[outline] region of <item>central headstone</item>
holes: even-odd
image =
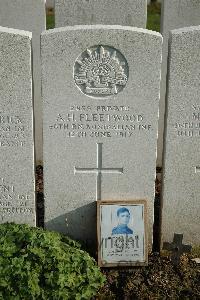
[[[55,0],[55,26],[60,27],[85,24],[86,25],[96,24],[113,25],[135,26],[136,27],[146,28],[147,14],[147,0],[125,0],[121,1],[117,0],[66,0]]]
[[[44,117],[44,159],[45,205],[45,222],[47,228],[64,232],[78,239],[94,239],[96,230],[96,200],[114,200],[147,199],[148,205],[149,227],[149,240],[151,244],[152,237],[156,149],[161,55],[162,38],[160,34],[145,30],[128,27],[100,26],[78,26],[48,31],[42,34],[42,53]]]

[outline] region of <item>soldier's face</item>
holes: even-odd
[[[122,212],[124,213],[120,213],[118,219],[119,217],[119,224],[127,225],[129,222],[130,218],[130,214],[127,212]]]

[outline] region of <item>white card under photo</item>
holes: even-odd
[[[147,265],[147,239],[146,232],[147,234],[146,225],[146,200],[128,201],[99,201],[97,210],[98,216],[98,222],[97,226],[98,234],[98,245],[99,265],[103,267],[125,265]]]

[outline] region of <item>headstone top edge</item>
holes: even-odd
[[[47,1],[48,0],[34,0],[34,2],[37,2],[43,4],[41,5],[46,5]]]
[[[9,33],[17,35],[25,36],[30,38],[31,40],[32,38],[32,32],[22,30],[16,29],[5,27],[0,26],[0,32],[7,33]]]
[[[183,33],[188,32],[199,31],[200,29],[200,25],[196,26],[190,26],[177,29],[172,30],[170,31],[171,35],[174,35]]]
[[[43,31],[41,34],[42,36],[45,35],[50,35],[56,33],[67,31],[86,30],[94,29],[111,30],[116,30],[129,31],[143,33],[151,35],[161,37],[159,38],[163,38],[161,34],[158,32],[146,29],[135,27],[130,26],[114,25],[105,25],[100,24],[96,25],[80,25],[61,27],[57,28]]]
[[[61,0],[54,0],[54,3],[57,3]],[[146,3],[147,5],[147,0],[144,0],[144,5]],[[47,2],[47,0],[43,0],[46,2]],[[99,0],[95,0],[97,1]]]

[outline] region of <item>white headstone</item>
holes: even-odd
[[[47,8],[54,8],[55,2],[54,0],[46,0],[46,4]]]
[[[179,233],[184,235],[184,241],[188,244],[200,244],[199,228],[200,220],[200,203],[199,199],[200,191],[200,153],[199,149],[200,145],[200,50],[200,26],[176,30],[172,31],[170,46],[169,63],[168,90],[166,124],[164,160],[163,189],[162,199],[163,203],[162,237],[163,241],[172,241],[174,233]]]
[[[46,26],[45,0],[0,0],[0,26],[30,31],[33,37],[32,43],[33,51],[33,68],[34,90],[34,100],[35,122],[35,133],[36,155],[36,159],[38,162],[42,160],[42,142],[42,114],[41,91],[41,73],[40,50],[40,35],[43,30],[45,30]]]
[[[115,0],[89,0],[85,1],[79,0],[55,0],[55,27],[61,27],[75,25],[88,25],[95,24],[116,25],[133,26],[137,27],[146,28],[147,14],[147,0],[127,0],[123,1]]]
[[[162,164],[163,142],[164,121],[165,105],[166,85],[167,65],[168,49],[168,45],[169,31],[173,29],[195,25],[200,25],[200,0],[165,0],[162,4],[162,13],[161,26],[161,30],[163,37],[163,48],[162,69],[161,92],[161,96],[159,114],[160,114],[159,121],[158,157],[157,163],[160,167]]]
[[[1,105],[0,116],[0,205],[0,223],[10,222],[23,223],[27,223],[34,226],[36,222],[35,201],[34,163],[33,123],[32,86],[31,53],[31,33],[23,31],[4,28],[0,26],[0,101]]]
[[[149,241],[151,245],[152,237],[155,169],[160,73],[162,38],[160,33],[129,27],[94,25],[92,26],[77,26],[51,30],[42,34],[42,81],[44,112],[44,156],[45,222],[47,228],[64,232],[78,239],[90,240],[96,236],[96,200],[114,200],[147,199],[148,206]]]

